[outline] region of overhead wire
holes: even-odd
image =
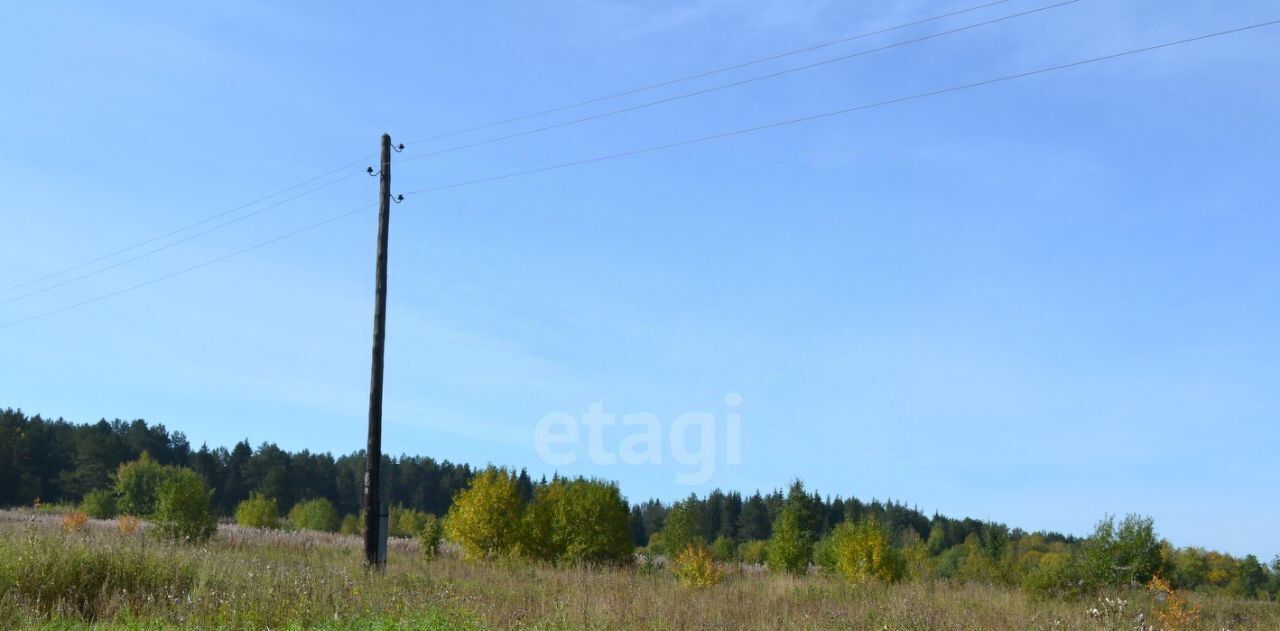
[[[1280,25],[1280,19],[1276,19],[1146,46],[969,83],[959,84],[931,91],[740,129],[670,143],[527,170],[410,191],[404,195],[420,194],[550,171],[596,162],[620,158],[807,122],[890,105],[937,96],[1112,60],[1253,30]],[[20,319],[0,324],[3,329],[96,302],[172,278],[246,253],[322,226],[371,208],[377,204],[370,204],[218,257],[118,290],[76,303]]]
[[[405,144],[420,143],[520,121],[622,97],[760,64],[894,31],[908,28],[1008,3],[1014,0],[995,0],[903,23],[864,32],[730,65],[645,85],[614,93],[470,127],[414,140]],[[107,260],[136,249],[176,235],[278,196],[362,163],[378,156],[371,153],[357,160],[245,203],[90,259],[17,283],[0,288],[1,294],[32,285]],[[546,130],[540,129],[498,139],[486,140],[480,145]],[[464,147],[447,150],[453,151]]]
[[[985,80],[951,86],[944,88],[780,121],[631,150],[565,162],[543,167],[512,172],[404,192],[405,196],[450,189],[552,171],[586,164],[632,156],[812,121],[975,88],[1101,62],[1246,31],[1280,24],[1279,19],[1164,43],[1032,70]]]
[[[1008,3],[1014,0],[995,0],[888,27],[868,31],[726,66],[720,67],[617,92],[499,120],[441,133],[413,140],[405,144],[415,144],[459,135],[564,111],[719,74],[826,48],[874,36],[908,28]]]
[[[354,172],[275,203],[236,217],[207,229],[187,236],[134,256],[71,278],[0,302],[0,306],[11,304],[100,274],[169,249],[252,217],[343,181],[360,174],[360,172]]]
[[[1074,4],[1083,0],[1065,0],[1055,3],[919,37],[859,51],[724,84],[718,85],[621,108],[548,125],[405,157],[399,161],[417,160],[526,136],[596,120],[737,87],[876,53],[912,45],[943,37]]]
[[[0,330],[94,303],[157,283],[233,258],[334,222],[377,206],[376,202],[333,216],[321,221],[304,226],[295,230],[226,254],[129,286],[74,303],[16,320],[0,324]]]
[[[362,163],[378,154],[373,154],[305,180],[245,203],[155,236],[76,264],[61,268],[55,271],[11,285],[0,288],[0,293],[4,293],[44,281],[97,263],[189,230],[278,196]]]

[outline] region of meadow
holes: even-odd
[[[686,588],[667,570],[642,564],[622,567],[557,566],[522,562],[479,562],[466,560],[451,546],[429,559],[414,539],[392,539],[386,574],[365,572],[358,537],[305,531],[260,530],[221,523],[214,538],[201,545],[170,543],[149,534],[147,524],[123,520],[89,520],[83,524],[65,523],[65,516],[19,509],[0,512],[0,627],[8,629],[885,629],[890,630],[1159,629],[1157,596],[1145,590],[1118,591],[1099,598],[1074,601],[1032,598],[1019,589],[943,580],[894,584],[852,583],[827,575],[790,576],[740,564],[726,565],[724,582],[701,589]],[[1185,629],[1280,629],[1280,604],[1188,594],[1201,613]]]

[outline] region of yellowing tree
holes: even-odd
[[[928,551],[927,543],[922,540],[915,530],[907,530],[900,540],[900,554],[903,562],[904,578],[915,580],[920,580],[930,578],[934,575],[933,563]]]
[[[445,524],[445,534],[448,539],[462,546],[468,558],[487,559],[509,554],[514,548],[518,540],[523,506],[517,488],[515,475],[492,466],[474,476],[468,487],[457,495],[446,517]]]
[[[842,576],[853,581],[877,581],[889,583],[896,582],[904,576],[905,564],[900,552],[892,547],[887,532],[873,519],[867,518],[858,522],[843,522],[832,531],[830,545],[835,567]]]

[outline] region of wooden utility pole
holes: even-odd
[[[377,240],[375,296],[371,378],[368,418],[368,437],[364,483],[364,547],[367,566],[381,570],[385,568],[386,556],[386,514],[381,497],[381,440],[387,277],[387,258],[390,205],[391,137],[384,133],[381,139],[381,162],[379,200],[379,216]]]

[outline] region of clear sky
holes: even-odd
[[[926,510],[998,520],[1020,527],[1084,533],[1105,513],[1145,512],[1171,541],[1269,557],[1279,552],[1280,268],[1277,150],[1280,146],[1280,28],[1273,27],[1027,79],[633,157],[412,196],[393,208],[384,448],[389,452],[615,478],[630,499],[673,499],[714,488],[769,491],[798,476],[825,494],[902,500]],[[382,131],[402,143],[975,5],[979,2],[772,0],[576,0],[563,2],[200,4],[23,3],[8,7],[0,32],[0,288],[23,282],[218,213],[375,152]],[[364,446],[376,214],[367,211],[199,270],[103,301],[0,330],[0,405],[76,421],[147,418],[209,445],[271,441],[290,449],[348,452]],[[413,190],[612,153],[933,90],[1280,17],[1272,1],[1086,0],[1032,15],[678,102],[397,165],[393,191]],[[539,457],[533,441],[539,419],[558,412],[580,417],[598,402],[606,413],[655,413],[666,433],[686,411],[717,414],[717,442],[730,412],[741,415],[741,463],[719,460],[705,484],[681,484],[670,443],[661,464],[594,464],[582,448],[575,463],[558,467]],[[83,280],[0,306],[0,324],[50,310],[197,264],[376,200],[377,182],[361,174],[214,232]],[[1016,0],[981,11],[542,118],[409,146],[400,158],[708,87],[1051,4]],[[125,258],[126,254],[1,296],[0,303]],[[634,429],[606,428],[603,446],[615,450]]]

